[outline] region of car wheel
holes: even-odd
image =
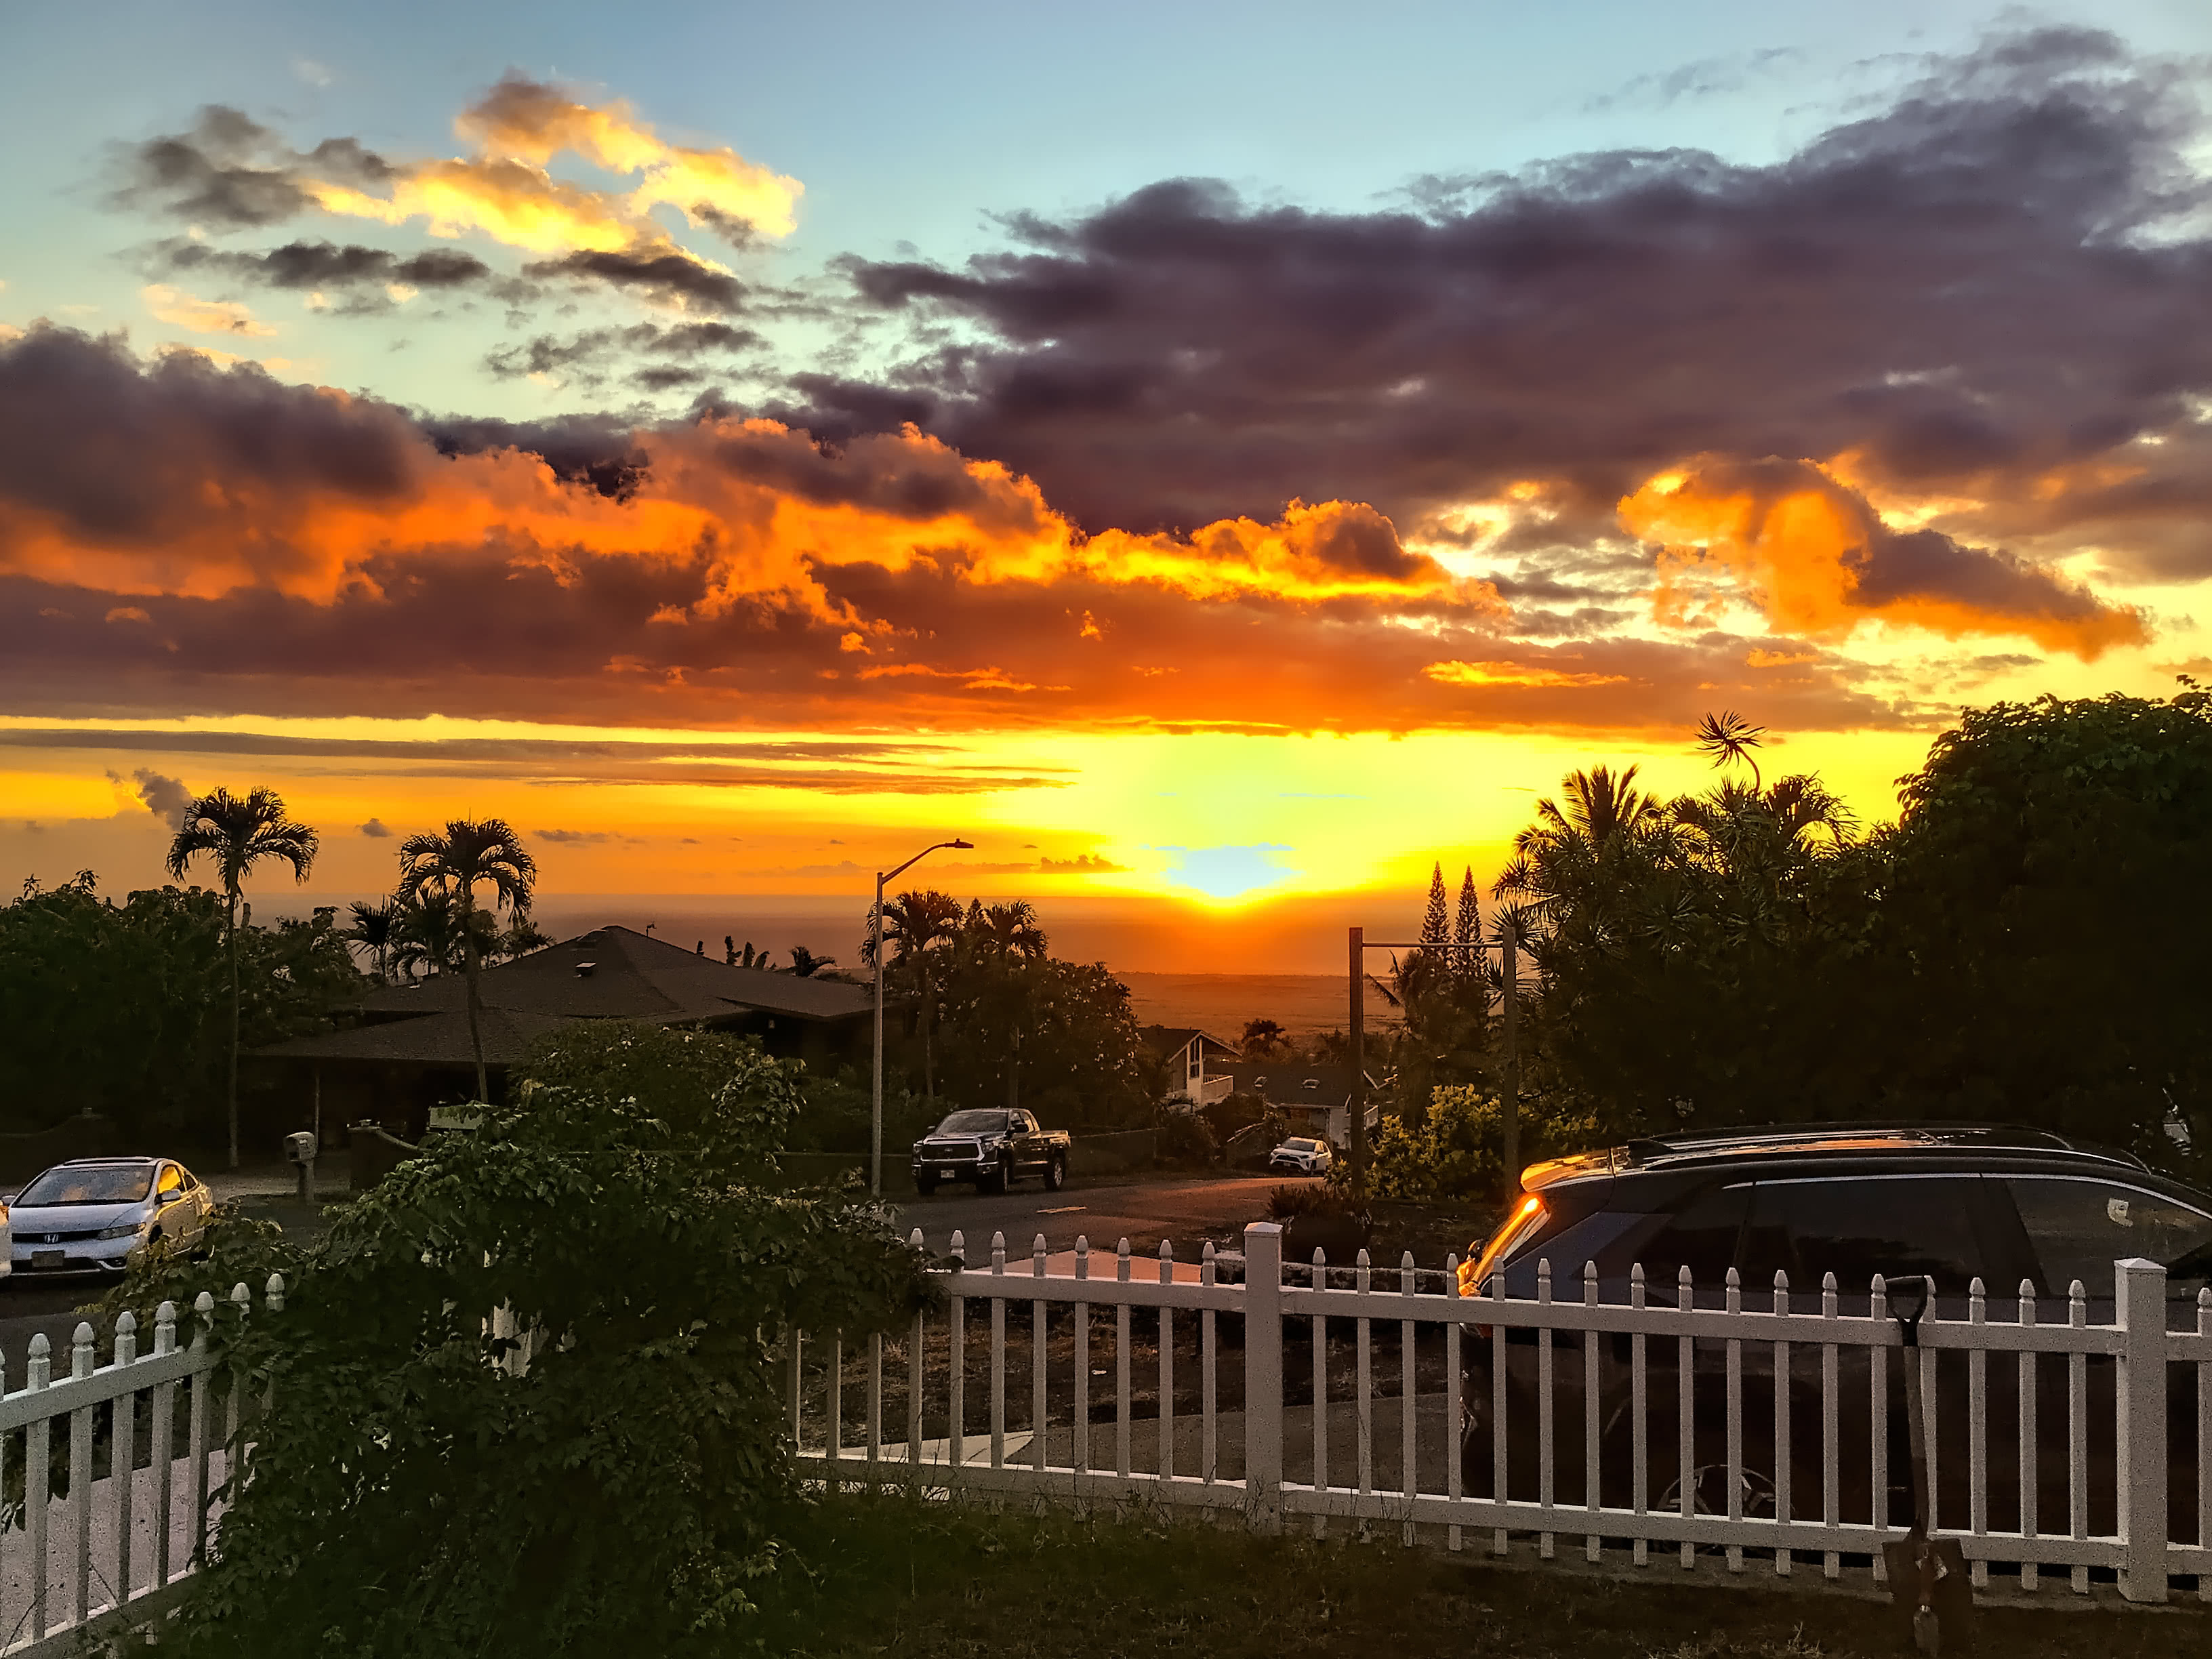
[[[1001,1165],[995,1172],[978,1177],[977,1187],[980,1194],[1003,1194],[1008,1190],[1012,1180],[1011,1170],[1007,1166]]]
[[[1064,1187],[1066,1179],[1066,1159],[1055,1154],[1047,1164],[1043,1179],[1044,1191],[1057,1192]]]

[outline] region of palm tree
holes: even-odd
[[[553,943],[553,939],[537,927],[526,913],[517,913],[505,931],[498,934],[493,950],[486,953],[507,960],[514,960],[543,949]]]
[[[951,896],[935,890],[910,890],[884,904],[883,935],[893,945],[893,963],[915,982],[920,996],[926,1099],[933,1103],[933,1017],[935,997],[932,962],[937,948],[953,941],[960,925],[961,907]],[[863,965],[876,969],[873,929],[860,945]]]
[[[1732,709],[1717,716],[1710,713],[1703,716],[1697,729],[1695,745],[1699,752],[1710,757],[1717,769],[1739,762],[1751,767],[1753,793],[1759,793],[1762,787],[1760,773],[1753,751],[1760,747],[1766,728],[1754,725]]]
[[[374,904],[357,900],[349,906],[354,925],[341,933],[338,937],[370,952],[378,980],[389,982],[392,951],[400,945],[404,911],[398,901],[388,896]]]
[[[170,876],[181,881],[192,861],[204,856],[215,860],[227,901],[225,944],[230,977],[230,1037],[226,1093],[229,1167],[235,1170],[240,1162],[237,1087],[240,1002],[236,934],[243,880],[257,865],[273,860],[290,865],[299,883],[305,881],[319,847],[316,830],[288,819],[282,798],[270,789],[258,787],[241,799],[220,787],[189,803],[174,834],[166,863]]]
[[[835,957],[817,955],[804,944],[790,947],[792,963],[789,972],[799,977],[815,977],[825,969],[835,967]]]
[[[1033,906],[1024,899],[986,907],[981,913],[990,946],[998,955],[1037,960],[1046,954],[1047,939]]]
[[[396,939],[391,957],[392,968],[413,979],[419,969],[430,977],[465,969],[460,911],[449,888],[439,884],[394,901],[398,914]],[[471,912],[469,921],[481,953],[489,957],[495,948],[496,935],[490,918],[483,912]]]
[[[480,821],[450,820],[443,834],[424,833],[409,837],[400,848],[401,878],[398,890],[404,898],[440,887],[451,892],[458,905],[467,988],[467,1010],[479,1102],[489,1097],[482,1042],[479,978],[481,945],[476,924],[475,888],[480,882],[490,885],[493,912],[504,909],[519,920],[529,908],[538,873],[534,860],[510,824],[496,818]]]
[[[1668,833],[1665,810],[1655,798],[1632,787],[1638,769],[1632,765],[1617,775],[1603,766],[1569,773],[1561,782],[1564,803],[1545,797],[1537,805],[1538,823],[1518,832],[1509,863],[1492,889],[1497,898],[1516,902],[1520,921],[1555,927],[1569,920],[1595,938],[1602,935],[1616,920],[1614,911],[1622,895],[1636,884],[1629,867],[1643,863],[1654,842]]]

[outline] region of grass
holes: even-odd
[[[1635,1583],[1573,1571],[1504,1567],[1477,1558],[1351,1539],[1258,1538],[1241,1527],[1139,1515],[1007,1512],[889,1496],[826,1498],[784,1529],[801,1567],[779,1573],[758,1618],[743,1622],[732,1650],[896,1659],[1125,1659],[1180,1653],[1235,1659],[1350,1654],[1383,1659],[1832,1659],[1904,1652],[1887,1605],[1814,1589],[1782,1591],[1667,1579],[1671,1565]],[[2212,1650],[2212,1613],[2196,1602],[2164,1612],[2083,1606],[2054,1589],[2046,1607],[1985,1607],[1980,1614],[1979,1651],[2018,1659],[2094,1655],[2112,1659],[2199,1659]]]

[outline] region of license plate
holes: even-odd
[[[951,1180],[955,1178],[955,1171],[948,1167],[939,1170],[939,1176],[940,1180]]]
[[[31,1265],[34,1270],[56,1270],[64,1268],[67,1264],[66,1252],[58,1249],[33,1250]]]

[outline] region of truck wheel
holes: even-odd
[[[1048,1162],[1043,1176],[1043,1188],[1048,1192],[1058,1192],[1064,1187],[1066,1177],[1066,1161],[1063,1155],[1054,1154]]]
[[[983,1194],[1005,1194],[1011,1185],[1012,1173],[1009,1166],[1001,1164],[994,1172],[979,1176],[977,1182],[978,1192]]]
[[[915,1179],[915,1185],[918,1194],[924,1197],[933,1196],[938,1188],[938,1182],[933,1178],[917,1177]]]

